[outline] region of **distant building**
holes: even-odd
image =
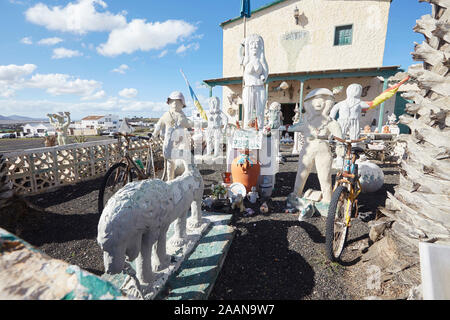
[[[121,124],[118,116],[109,114],[110,115],[92,116],[88,116],[82,119],[79,128],[86,129],[102,130],[109,131],[117,131],[120,125]]]
[[[48,135],[55,135],[56,131],[54,127],[48,123],[28,123],[23,126],[23,132],[24,136],[38,136],[43,137],[47,134]]]

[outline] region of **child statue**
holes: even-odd
[[[190,156],[190,138],[189,133],[185,129],[194,127],[194,122],[188,119],[182,110],[185,106],[185,100],[183,94],[178,91],[173,91],[167,99],[167,103],[170,107],[169,111],[163,114],[155,126],[155,129],[153,133],[153,138],[159,138],[161,133],[164,137],[163,148],[163,155],[165,159],[165,170],[163,175],[163,179],[167,175],[168,181],[173,180],[175,175],[175,159],[178,157],[174,155],[174,151],[181,151],[179,150],[173,150],[183,144],[183,157]]]
[[[264,46],[264,42],[261,36],[255,34],[247,37],[244,44],[244,55],[241,54],[241,63],[244,67],[243,84],[243,95],[242,97],[244,109],[244,129],[255,127],[256,120],[259,128],[263,128],[264,124],[264,111],[266,104],[267,97],[266,93],[265,84],[268,79],[268,65],[265,57]]]
[[[51,125],[55,127],[57,135],[57,141],[59,146],[67,145],[66,144],[67,140],[66,142],[68,128],[70,125],[71,120],[70,119],[70,112],[60,112],[56,114],[46,114],[49,119]],[[66,117],[68,121],[64,122]]]
[[[303,137],[300,132],[295,132],[294,135],[294,144],[292,152],[292,154],[298,155],[304,143],[304,141]],[[300,122],[300,111],[297,103],[296,106],[294,110],[295,114],[293,118],[292,117],[293,123],[294,125]]]
[[[312,90],[304,99],[305,112],[305,121],[299,122],[288,129],[289,132],[300,132],[304,138],[304,145],[300,152],[296,179],[293,193],[288,198],[288,202],[295,202],[296,198],[301,196],[307,179],[312,170],[315,165],[321,188],[322,194],[322,202],[328,206],[331,200],[332,186],[331,172],[333,159],[328,141],[320,139],[332,135],[342,138],[341,130],[338,123],[327,116],[327,112],[334,102],[334,98],[333,94],[330,90],[323,88]],[[344,150],[338,145],[335,152],[343,155]]]
[[[223,141],[223,137],[225,133],[228,122],[228,118],[225,113],[221,111],[220,105],[220,101],[218,97],[211,97],[209,100],[209,104],[210,110],[208,119],[207,138],[207,155],[211,155],[214,153],[215,157],[219,156],[219,152]]]
[[[331,109],[330,116],[331,119],[335,119],[338,111],[339,114],[338,122],[341,128],[342,133],[344,137],[348,136],[350,139],[355,140],[359,139],[360,133],[360,118],[362,110],[368,109],[369,105],[360,99],[363,89],[361,85],[357,84],[351,84],[347,89],[347,99],[337,104]]]

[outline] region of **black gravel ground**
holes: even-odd
[[[287,154],[287,161],[281,165],[272,199],[268,201],[270,212],[262,215],[258,209],[261,202],[252,206],[247,201],[245,205],[256,209],[256,215],[249,217],[237,212],[233,213],[232,224],[237,231],[221,271],[209,299],[262,299],[290,300],[307,299],[348,299],[355,298],[354,292],[345,277],[347,268],[356,264],[361,256],[361,252],[349,249],[344,252],[343,265],[328,262],[325,255],[324,244],[325,219],[319,216],[300,222],[297,214],[284,213],[286,196],[290,193],[294,185],[298,157]],[[62,188],[55,192],[28,198],[32,203],[45,209],[44,214],[34,211],[26,214],[20,221],[21,227],[17,231],[22,238],[52,257],[66,261],[98,275],[104,272],[102,253],[96,242],[97,226],[100,215],[97,211],[97,197],[101,179]],[[370,194],[362,194],[359,199],[360,212],[374,213],[377,207],[384,205],[387,191],[393,192],[393,186],[398,182],[397,168],[387,165],[382,165],[385,175],[385,185],[380,191]],[[210,193],[209,186],[221,182],[220,173],[224,171],[224,166],[213,166],[201,165],[200,167],[206,186],[206,194]],[[368,239],[368,223],[355,219],[350,231],[348,248],[357,241]],[[317,176],[313,173],[307,181],[306,188],[320,189]]]

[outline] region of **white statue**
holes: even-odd
[[[201,207],[204,185],[202,177],[198,169],[191,163],[185,162],[185,170],[182,175],[169,182],[164,182],[160,180],[144,180],[129,183],[110,198],[107,203],[99,220],[97,241],[104,252],[104,265],[106,273],[113,274],[120,273],[124,268],[125,257],[130,261],[136,260],[136,269],[137,277],[140,283],[146,285],[151,283],[153,279],[153,271],[159,271],[168,267],[172,258],[166,252],[166,239],[168,229],[171,223],[175,221],[175,234],[169,241],[176,247],[181,246],[186,235],[186,224],[192,229],[202,226],[202,218]],[[156,261],[151,261],[152,255],[152,248],[156,242]],[[191,208],[191,217],[187,220],[187,213]]]
[[[293,147],[292,154],[299,154],[302,147],[304,143],[304,139],[301,133],[299,132],[295,132],[294,135],[294,143]],[[300,122],[300,110],[298,106],[298,104],[296,104],[296,106],[294,110],[295,114],[293,118],[292,117],[293,123],[294,125]]]
[[[269,110],[269,125],[270,129],[279,129],[279,127],[283,124],[282,120],[283,120],[281,109],[281,104],[277,102],[274,102],[270,105]]]
[[[56,114],[46,114],[49,119],[51,125],[55,127],[57,135],[57,141],[60,146],[66,145],[67,134],[68,128],[70,125],[71,120],[70,117],[70,112],[60,112]],[[67,117],[67,121],[65,123],[65,121],[66,116]]]
[[[228,118],[225,113],[223,113],[220,107],[220,101],[218,97],[211,97],[209,100],[209,104],[210,110],[208,120],[207,135],[206,139],[207,143],[207,155],[212,155],[214,152],[214,156],[219,156],[223,142],[223,137],[225,133],[228,122]]]
[[[288,201],[303,194],[303,190],[307,179],[312,170],[315,165],[321,188],[323,202],[328,203],[331,201],[332,186],[331,177],[331,172],[333,159],[330,147],[328,142],[318,137],[327,137],[331,135],[342,138],[341,130],[338,123],[327,116],[327,112],[334,102],[334,98],[331,91],[324,88],[312,90],[305,98],[304,104],[306,113],[304,121],[298,123],[288,128],[289,132],[300,132],[305,138],[305,143],[300,152],[298,165],[298,169],[293,193],[289,197]],[[338,145],[335,152],[343,155],[344,150]]]
[[[178,91],[173,91],[167,100],[167,103],[170,107],[169,111],[163,114],[155,126],[155,129],[153,133],[153,138],[158,138],[161,134],[164,136],[163,153],[165,160],[165,164],[163,180],[167,173],[167,177],[168,181],[174,179],[175,175],[174,151],[179,151],[180,147],[184,153],[184,157],[191,153],[190,142],[190,136],[186,129],[194,127],[194,122],[188,119],[182,110],[185,106],[185,100],[183,94]]]
[[[362,92],[362,86],[358,84],[351,84],[347,89],[347,96],[346,100],[336,104],[331,110],[330,115],[331,119],[335,119],[338,111],[339,114],[338,122],[341,128],[344,137],[348,136],[350,139],[355,140],[359,139],[360,133],[360,121],[361,111],[369,108],[369,105],[360,99]]]
[[[244,56],[241,55],[241,63],[244,67],[243,84],[244,85],[242,98],[244,109],[244,130],[255,126],[255,118],[257,121],[258,128],[263,128],[264,124],[264,111],[266,104],[267,97],[266,93],[265,84],[268,79],[268,65],[265,58],[264,47],[264,42],[261,36],[255,34],[247,37],[244,44]]]
[[[259,197],[259,195],[257,191],[256,192],[256,188],[254,185],[251,189],[251,193],[250,191],[247,195],[247,197],[250,203],[255,204],[257,200]]]

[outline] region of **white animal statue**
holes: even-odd
[[[350,139],[355,140],[359,139],[360,135],[360,119],[362,110],[365,110],[369,108],[369,105],[360,99],[362,93],[363,87],[359,84],[352,84],[346,89],[347,96],[346,100],[336,104],[330,111],[330,115],[331,119],[334,119],[339,111],[339,115],[338,122],[341,128],[342,133],[344,137],[348,136]]]
[[[220,101],[218,97],[211,97],[209,100],[209,112],[207,132],[206,143],[207,141],[207,155],[219,156],[222,149],[223,139],[228,123],[228,118],[225,113],[223,113],[220,107]]]
[[[124,268],[125,257],[130,261],[136,260],[136,273],[140,284],[149,285],[154,278],[154,272],[167,268],[172,258],[166,252],[166,236],[170,224],[175,221],[175,234],[170,240],[174,246],[181,246],[186,235],[186,224],[191,228],[199,228],[202,223],[202,216],[201,207],[204,184],[201,174],[193,163],[185,162],[185,170],[182,175],[168,182],[160,180],[146,180],[129,183],[110,198],[105,207],[99,220],[97,241],[104,253],[104,262],[105,272],[111,274],[120,273]],[[153,244],[156,244],[156,261],[151,261]],[[187,219],[188,210],[191,209],[191,217]]]
[[[332,186],[331,172],[333,159],[330,147],[328,142],[318,137],[327,137],[331,135],[342,138],[341,130],[338,123],[327,116],[327,112],[334,102],[334,98],[332,92],[328,89],[322,88],[312,90],[304,99],[305,112],[305,120],[287,128],[291,132],[300,132],[305,138],[305,143],[300,152],[296,179],[293,193],[288,198],[288,202],[292,201],[301,196],[307,179],[312,170],[315,165],[321,188],[323,202],[328,203],[331,201]],[[344,152],[343,147],[337,146],[336,153],[343,156]]]
[[[264,42],[261,36],[254,34],[246,37],[244,44],[244,52],[242,55],[242,48],[240,54],[241,63],[244,67],[243,82],[243,93],[242,97],[244,110],[244,129],[253,128],[256,120],[257,120],[258,128],[263,128],[264,124],[264,111],[266,104],[267,97],[265,85],[268,79],[268,65],[265,57],[264,46]]]
[[[161,134],[164,136],[163,148],[164,162],[164,168],[163,181],[166,176],[168,181],[174,179],[175,175],[175,166],[176,152],[180,151],[179,148],[182,148],[185,154],[190,154],[190,136],[186,129],[194,127],[194,122],[188,119],[182,110],[185,106],[185,100],[183,94],[178,91],[173,91],[167,99],[167,103],[170,107],[169,111],[163,114],[155,126],[152,138],[157,140]]]
[[[60,146],[66,145],[67,139],[67,134],[68,128],[70,125],[71,120],[70,117],[70,112],[58,112],[60,113],[52,114],[46,114],[49,119],[51,125],[55,127],[57,134],[57,141]],[[66,116],[67,117],[67,121],[65,121]]]

